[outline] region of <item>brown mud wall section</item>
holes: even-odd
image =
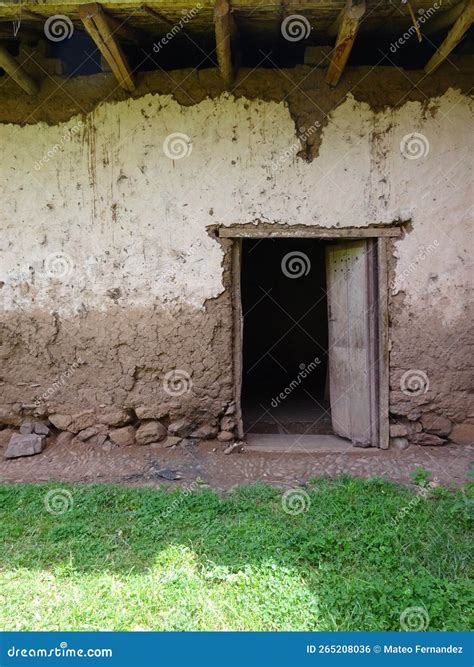
[[[152,305],[148,308],[109,306],[105,312],[85,312],[73,319],[59,318],[58,314],[39,311],[19,312],[3,318],[1,327],[2,383],[0,397],[0,422],[17,426],[29,415],[42,419],[50,417],[53,424],[62,430],[81,431],[105,420],[111,427],[152,419],[160,420],[175,435],[201,434],[206,437],[218,434],[221,418],[227,413],[227,426],[232,420],[233,407],[232,364],[232,315],[230,275],[231,262],[230,241],[222,240],[225,251],[223,266],[224,292],[217,298],[208,300],[203,310],[181,307],[163,310]]]
[[[223,264],[225,293],[207,302],[204,311],[187,308],[168,310],[109,307],[105,313],[87,312],[70,321],[52,313],[20,311],[3,317],[0,332],[0,423],[17,425],[33,414],[44,420],[50,416],[57,427],[77,432],[102,421],[112,427],[143,420],[158,419],[175,435],[215,435],[219,429],[229,430],[233,427],[231,262],[230,241],[222,240],[225,253]],[[471,442],[474,419],[469,402],[469,372],[465,367],[473,343],[469,336],[469,318],[457,319],[455,331],[443,329],[441,313],[427,313],[421,330],[413,323],[421,321],[406,309],[402,292],[389,302],[391,327],[390,402],[393,422],[390,435],[421,444],[441,444],[450,438],[459,443]],[[435,76],[427,77],[420,71],[407,73],[417,87],[412,86],[405,75],[394,68],[348,69],[336,90],[324,85],[324,71],[301,67],[281,72],[265,70],[241,71],[233,92],[234,96],[279,101],[286,99],[297,130],[316,125],[322,129],[328,113],[342,103],[348,93],[377,110],[415,100],[426,104],[426,113],[437,113],[430,98],[442,95],[450,86],[466,93],[472,84],[472,59],[461,59],[458,72],[443,67]],[[17,124],[60,123],[75,115],[89,113],[99,104],[127,98],[109,74],[75,78],[62,85],[71,95],[46,80],[37,99],[21,94],[13,82],[2,82],[0,122]],[[216,70],[139,74],[135,98],[149,93],[170,94],[182,105],[191,105],[224,92]],[[400,377],[406,368],[425,369],[437,391],[410,397],[400,391]],[[180,369],[191,375],[192,390],[172,395],[163,388],[163,376],[172,369]],[[303,147],[301,157],[311,159],[317,155],[321,134],[318,130]]]
[[[450,66],[441,67],[434,75],[428,76],[421,70],[403,72],[393,67],[348,68],[337,87],[333,88],[325,84],[325,70],[302,66],[287,70],[241,69],[231,92],[235,97],[287,103],[297,131],[315,127],[300,155],[308,160],[317,156],[321,139],[321,132],[327,121],[327,116],[341,104],[350,93],[358,102],[365,102],[376,112],[388,107],[396,108],[410,101],[417,101],[426,106],[426,113],[436,114],[436,109],[430,98],[440,96],[450,87],[465,93],[471,92],[474,67],[474,57],[450,57]],[[87,114],[101,104],[154,94],[170,95],[182,106],[192,106],[209,97],[214,98],[226,92],[218,71],[214,69],[182,70],[164,73],[158,72],[138,73],[135,92],[131,95],[120,89],[112,74],[108,73],[65,80],[60,77],[50,77],[44,81],[39,96],[27,96],[12,80],[2,81],[0,112],[0,123],[33,124],[41,121],[51,125],[66,121],[78,114]]]

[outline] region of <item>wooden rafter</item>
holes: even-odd
[[[343,72],[351,51],[359,28],[360,22],[366,10],[365,0],[347,0],[346,5],[339,18],[336,44],[331,55],[331,60],[326,77],[326,81],[329,85],[336,86]]]
[[[114,35],[114,30],[111,25],[101,6],[96,3],[81,5],[79,11],[79,15],[83,23],[86,30],[96,44],[98,48],[110,67],[121,87],[130,92],[134,90],[135,86],[131,69],[118,41]]]
[[[11,77],[24,91],[31,95],[36,95],[39,91],[39,84],[31,77],[25,73],[21,66],[13,56],[7,51],[5,47],[0,46],[0,68],[4,69],[7,75]]]
[[[424,35],[430,35],[446,28],[450,28],[463,12],[466,6],[466,0],[461,0],[460,2],[452,6],[444,12],[437,11],[422,26],[422,31]]]
[[[236,27],[235,23],[228,0],[216,0],[214,12],[214,18],[217,59],[222,79],[227,87],[231,85],[235,77],[235,69],[232,54],[232,45],[236,38]]]
[[[430,74],[436,70],[448,56],[461,40],[474,21],[474,0],[468,0],[463,12],[456,21],[443,42],[427,63],[424,69],[427,74]]]
[[[109,14],[105,14],[107,22],[110,26],[111,30],[122,38],[137,45],[143,45],[144,41],[149,40],[149,35],[140,29],[135,27],[133,27],[126,23],[126,19],[123,15],[119,20]]]
[[[128,41],[138,44],[142,44],[147,35],[141,30],[127,25],[126,19],[123,15],[121,19],[117,19],[109,14],[104,12],[107,21],[112,31]],[[31,10],[26,9],[22,9],[22,15],[28,18],[32,18],[38,20],[43,24],[47,17]],[[73,24],[74,30],[85,31],[86,29],[82,22],[72,19],[69,15],[69,18]]]

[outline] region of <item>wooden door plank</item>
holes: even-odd
[[[388,299],[388,274],[387,241],[384,239],[377,239],[377,265],[378,313],[378,335],[379,355],[378,359],[379,415],[378,423],[379,435],[379,447],[386,450],[389,446],[389,322]]]
[[[361,240],[329,246],[327,250],[327,265],[329,324],[329,350],[331,414],[334,429],[337,434],[350,439],[354,444],[377,445],[376,428],[377,419],[373,413],[373,406],[376,399],[370,350],[373,343],[370,320],[370,294],[368,288],[368,277],[370,269],[370,261],[367,254],[367,241]]]
[[[377,272],[377,245],[373,239],[367,242],[365,257],[366,259],[366,287],[367,297],[368,331],[369,338],[368,345],[368,369],[367,367],[370,397],[370,434],[371,442],[380,447],[380,440],[379,405],[380,397],[379,358],[379,322],[378,299],[379,295],[378,291]]]
[[[347,299],[346,286],[345,251],[337,246],[331,246],[327,252],[327,282],[328,304],[328,337],[329,375],[331,414],[333,428],[336,434],[351,440],[350,405],[350,397],[346,390],[350,383],[350,371],[346,351],[349,347],[347,309],[339,304],[345,304]]]

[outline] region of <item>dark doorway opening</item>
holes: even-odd
[[[244,239],[242,243],[241,267],[241,289],[243,320],[242,407],[245,433],[332,434],[328,380],[328,315],[326,289],[325,246],[329,243],[320,239],[304,238],[269,239]]]

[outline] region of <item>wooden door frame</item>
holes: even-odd
[[[378,410],[378,447],[386,450],[389,446],[389,325],[388,302],[388,270],[387,243],[390,238],[399,238],[403,231],[397,226],[388,227],[348,228],[341,229],[313,228],[297,225],[272,225],[272,229],[250,225],[243,225],[219,228],[219,237],[232,239],[231,259],[232,263],[233,352],[234,397],[236,409],[237,434],[240,439],[244,436],[241,401],[243,366],[243,321],[241,287],[242,241],[246,238],[260,239],[283,238],[314,238],[330,240],[368,239],[374,250],[374,271],[375,279],[372,284],[373,296],[376,302],[376,345],[372,349],[378,353],[376,383]]]

